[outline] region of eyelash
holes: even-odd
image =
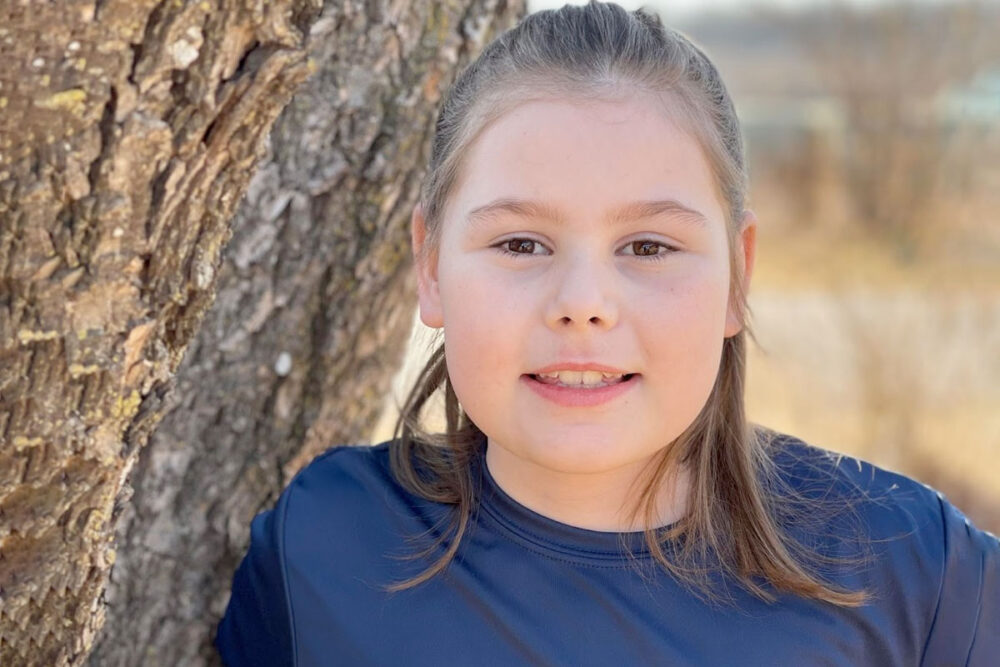
[[[647,239],[639,239],[630,242],[626,245],[651,243],[661,247],[666,248],[668,252],[660,253],[653,255],[633,255],[641,259],[652,261],[663,261],[668,255],[679,250],[674,247],[655,240]],[[514,257],[529,257],[534,256],[534,253],[519,253],[508,250],[506,246],[515,241],[527,241],[541,245],[541,243],[533,239],[515,237],[503,241],[491,247],[497,248],[504,255]]]

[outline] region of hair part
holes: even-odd
[[[793,539],[782,526],[790,518],[798,525],[823,525],[823,518],[851,510],[840,498],[839,506],[801,497],[783,481],[771,455],[775,439],[764,429],[747,423],[744,402],[746,336],[754,340],[743,282],[745,268],[739,250],[748,186],[742,134],[732,101],[714,65],[695,44],[642,9],[630,13],[618,5],[591,0],[589,4],[533,13],[492,42],[458,77],[443,103],[437,119],[428,172],[421,188],[421,204],[427,231],[419,260],[428,261],[436,251],[451,195],[460,188],[464,162],[473,143],[492,123],[516,106],[532,100],[620,100],[639,91],[662,101],[670,117],[693,135],[707,158],[725,215],[730,262],[730,298],[743,324],[742,331],[724,340],[719,372],[707,402],[692,424],[652,460],[629,518],[642,514],[646,540],[654,560],[704,600],[722,599],[710,581],[713,571],[734,575],[752,594],[771,602],[782,591],[843,606],[859,606],[869,599],[868,592],[839,590],[817,574],[824,566],[855,563],[865,559],[828,556]],[[420,497],[453,506],[448,531],[410,558],[428,557],[448,541],[446,552],[420,575],[385,587],[392,592],[419,585],[445,569],[456,553],[478,503],[470,463],[484,445],[485,436],[461,407],[448,375],[443,343],[434,350],[401,409],[390,451],[391,472],[404,487]],[[691,473],[687,515],[667,528],[654,527],[658,491],[681,465]],[[446,423],[445,433],[426,433],[420,418],[430,398],[443,387]]]

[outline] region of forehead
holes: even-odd
[[[463,164],[451,211],[464,218],[470,211],[500,197],[546,201],[576,216],[592,211],[595,217],[628,201],[673,199],[720,222],[725,218],[710,165],[697,140],[658,97],[639,96],[619,101],[533,100],[515,106],[482,131],[470,147]]]

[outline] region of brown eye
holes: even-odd
[[[627,254],[641,258],[647,262],[659,262],[664,261],[670,257],[673,253],[678,252],[678,249],[662,242],[649,239],[640,239],[627,243],[622,250],[631,250]],[[659,252],[661,248],[666,252]]]
[[[633,241],[632,247],[635,254],[639,256],[645,256],[656,255],[661,244],[649,241]]]
[[[541,242],[528,238],[521,238],[519,237],[501,241],[491,247],[495,249],[504,256],[514,258],[527,258],[540,256],[535,252],[538,246],[545,247]]]

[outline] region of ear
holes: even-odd
[[[418,299],[420,318],[425,325],[432,328],[442,328],[444,324],[437,279],[437,260],[438,254],[436,250],[423,257],[424,247],[426,236],[426,225],[421,205],[419,202],[414,209],[411,219],[411,237],[414,260],[417,277]]]
[[[742,288],[744,294],[748,293],[754,266],[756,251],[756,238],[757,220],[755,214],[747,208],[741,222],[741,231],[737,238],[738,246],[735,256],[743,271]],[[730,294],[725,331],[725,338],[735,335],[741,331],[743,327],[739,317],[734,296]]]

